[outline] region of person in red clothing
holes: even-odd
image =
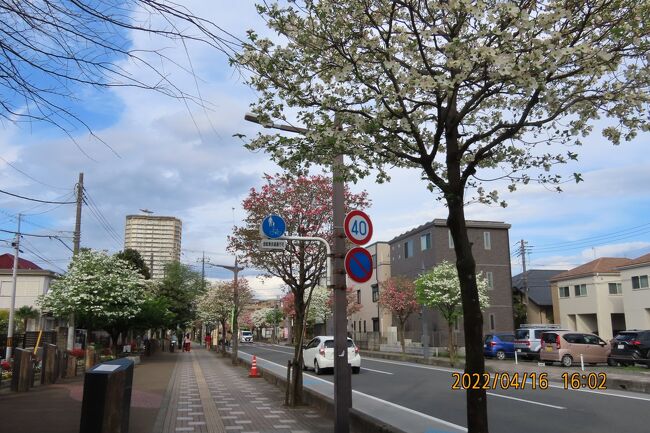
[[[191,344],[190,335],[191,334],[187,333],[184,338],[183,343],[183,351],[190,352],[191,348]]]
[[[205,341],[206,347],[209,351],[211,348],[212,338],[210,334],[208,332],[205,337]]]

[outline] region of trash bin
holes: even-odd
[[[85,373],[80,426],[80,433],[128,433],[130,405],[132,389],[134,362],[126,358],[121,358],[96,365]]]

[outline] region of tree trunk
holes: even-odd
[[[405,330],[404,332],[405,324],[405,320],[400,320],[399,323],[400,327],[399,328],[400,334],[399,336],[402,349],[402,353],[404,354],[406,353],[405,346]]]
[[[239,330],[238,325],[238,315],[239,313],[237,308],[235,308],[235,312],[233,316],[232,333],[231,341],[232,347],[232,364],[237,366],[238,362],[238,345],[239,341],[238,330]]]
[[[225,319],[224,319],[220,321],[222,328],[221,348],[221,352],[222,356],[226,356],[226,339],[227,335],[226,330],[226,323]]]
[[[463,312],[466,355],[465,372],[469,374],[477,374],[482,375],[485,371],[485,366],[482,348],[483,330],[483,318],[480,306],[476,278],[476,266],[467,232],[463,203],[462,187],[458,189],[452,186],[452,191],[458,191],[458,194],[448,193],[446,196],[449,212],[447,223],[453,239],[456,256],[456,267],[459,275]],[[488,425],[486,391],[482,389],[470,389],[466,391],[468,433],[488,433]]]
[[[452,322],[448,322],[448,351],[451,367],[455,366],[455,351],[453,339],[453,327],[454,323]]]
[[[290,406],[302,405],[303,376],[302,371],[303,362],[302,351],[304,329],[303,329],[305,313],[305,303],[302,296],[294,296],[295,315],[293,327],[294,345],[294,351],[292,376],[291,381]]]

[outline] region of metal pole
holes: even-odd
[[[345,236],[343,232],[343,225],[345,214],[344,191],[344,183],[341,177],[344,160],[342,155],[336,155],[332,169],[333,179],[333,244],[333,267],[334,313],[334,331],[335,351],[334,380],[335,424],[335,433],[349,433],[349,409],[352,403],[351,388],[351,372],[348,362],[347,337],[347,307],[346,282],[343,259],[345,252]]]
[[[8,329],[7,334],[6,359],[10,360],[12,355],[13,345],[14,325],[15,305],[17,286],[17,273],[19,261],[19,253],[21,214],[18,214],[18,224],[14,242],[14,259],[12,275],[12,284],[11,301],[9,313]]]

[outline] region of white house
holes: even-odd
[[[618,268],[620,272],[621,288],[627,329],[650,329],[650,284],[649,280],[650,274],[650,253],[631,261],[625,265]]]
[[[47,293],[51,283],[57,274],[51,271],[45,270],[33,263],[27,260],[19,258],[19,264],[17,274],[15,308],[17,309],[23,306],[30,306],[38,309],[36,302],[38,296]],[[13,283],[12,273],[14,258],[13,254],[4,254],[0,256],[0,309],[9,310],[11,305],[11,299]],[[28,320],[28,330],[36,330],[38,326],[38,320]],[[44,330],[52,329],[54,325],[52,319],[47,319],[44,323]]]

